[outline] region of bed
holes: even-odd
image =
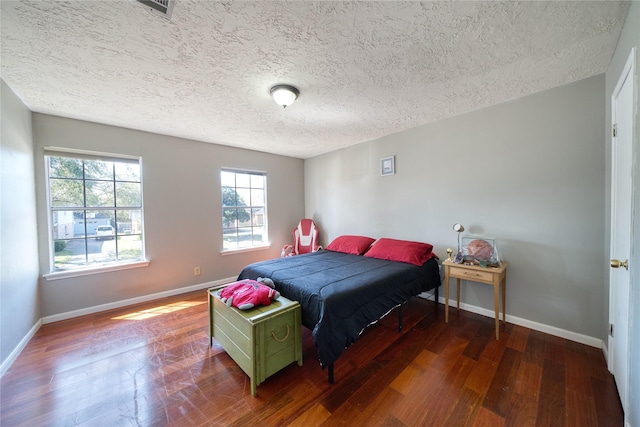
[[[388,239],[380,239],[370,248],[373,238],[363,242],[364,249],[334,245],[338,238],[324,250],[313,253],[258,262],[245,266],[237,280],[247,279],[270,278],[279,292],[285,297],[299,302],[302,309],[302,324],[311,330],[321,367],[329,367],[329,381],[333,383],[333,365],[346,347],[354,343],[366,327],[411,298],[423,292],[435,289],[436,305],[438,300],[437,291],[441,282],[436,255],[431,251],[432,245]],[[398,252],[398,244],[418,244],[416,252],[407,257],[407,251],[403,249]],[[394,260],[402,258],[405,262]],[[355,236],[340,236],[351,238]]]

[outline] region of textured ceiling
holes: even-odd
[[[629,4],[615,1],[432,2],[368,1],[229,1],[177,0],[170,21],[132,0],[82,1],[1,1],[1,76],[32,111],[296,157],[307,158],[448,117],[603,73],[610,63]],[[295,85],[301,92],[299,99],[285,110],[276,105],[269,95],[270,86],[283,83]]]

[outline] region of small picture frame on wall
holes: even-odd
[[[381,168],[381,174],[382,176],[391,175],[395,174],[395,165],[394,156],[391,156],[387,157],[381,158],[380,164]]]

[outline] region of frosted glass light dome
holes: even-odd
[[[300,92],[295,87],[287,85],[279,85],[272,87],[270,92],[275,102],[285,108],[293,103],[297,98]]]

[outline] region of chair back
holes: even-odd
[[[315,251],[318,246],[318,237],[319,231],[312,219],[302,219],[292,233],[294,241],[293,250],[294,254],[303,254]]]

